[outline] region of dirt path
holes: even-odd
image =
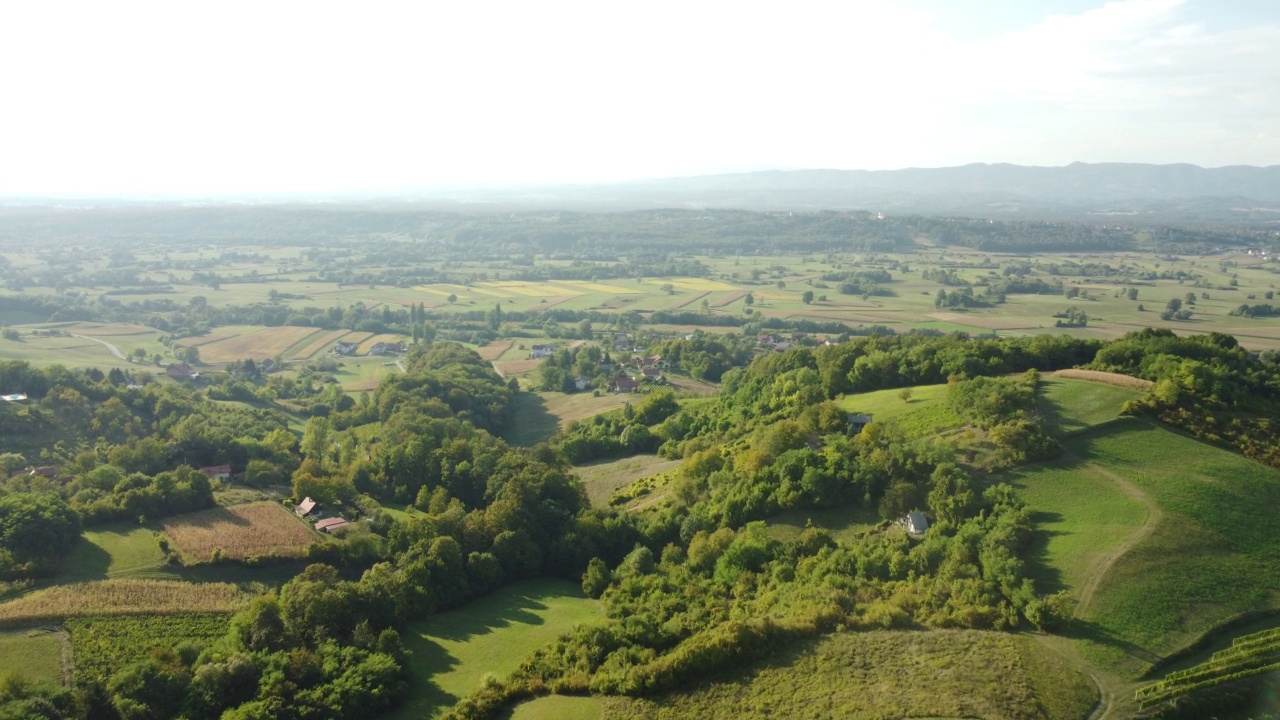
[[[111,353],[115,357],[122,360],[126,360],[126,357],[120,348],[112,343],[96,338],[77,334],[73,334],[72,337],[88,340],[104,345]]]
[[[1120,490],[1126,496],[1141,503],[1148,511],[1146,521],[1122,542],[1105,553],[1094,563],[1087,575],[1088,579],[1081,588],[1074,615],[1078,618],[1083,616],[1091,605],[1099,587],[1116,562],[1153,534],[1164,514],[1157,504],[1144,492],[1130,480],[1102,466],[1086,462],[1085,466],[1111,480]]]
[[[63,686],[75,690],[74,677],[74,661],[71,640],[69,633],[64,629],[59,629],[53,634],[58,638],[61,651],[61,681]]]
[[[1036,634],[1036,640],[1074,665],[1093,682],[1098,692],[1098,700],[1086,720],[1111,720],[1122,716],[1139,683],[1132,683],[1098,675],[1091,664],[1079,655],[1069,638],[1056,635]]]

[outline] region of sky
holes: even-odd
[[[988,162],[1062,166],[1073,161],[1280,165],[1280,4],[1271,0],[923,0],[602,2],[598,0],[359,2],[160,2],[43,0],[0,4],[0,196],[95,195],[115,196],[378,192],[485,185],[588,183],[783,168],[894,169]]]

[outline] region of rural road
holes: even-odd
[[[82,335],[72,334],[73,337],[89,340],[103,345],[117,358],[123,360],[128,360],[119,347],[109,342],[100,339]]]
[[[1093,463],[1086,463],[1085,466],[1112,481],[1124,495],[1142,504],[1148,510],[1145,522],[1122,542],[1105,553],[1094,563],[1087,574],[1088,579],[1081,588],[1074,615],[1078,618],[1083,616],[1086,610],[1090,607],[1100,585],[1116,562],[1138,545],[1152,535],[1163,517],[1163,511],[1141,489],[1128,479],[1108,469]]]

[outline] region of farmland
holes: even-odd
[[[127,576],[155,569],[164,561],[164,553],[159,547],[157,533],[153,530],[132,524],[102,526],[85,531],[83,538],[66,559],[59,579],[63,581],[78,581]]]
[[[0,604],[0,623],[8,626],[58,621],[66,618],[96,615],[164,615],[186,613],[232,613],[242,605],[245,597],[237,587],[228,583],[192,583],[177,581],[113,579],[95,582],[65,584],[37,590]]]
[[[611,461],[599,462],[578,466],[576,470],[593,506],[598,507],[605,507],[614,491],[642,478],[647,477],[671,470],[680,464],[678,460],[667,460],[651,454]]]
[[[170,649],[185,643],[205,644],[226,634],[229,623],[228,616],[219,614],[211,615],[177,614],[164,616],[127,617],[93,616],[72,618],[64,624],[70,635],[75,662],[75,679],[80,683],[109,679],[126,665],[144,659],[156,648]]]
[[[318,538],[314,531],[277,502],[264,501],[223,508],[216,508],[192,514],[176,516],[163,522],[164,532],[187,563],[207,562],[214,558],[215,553],[222,557],[238,559],[268,555],[290,557],[299,555]]]
[[[581,623],[596,619],[600,611],[598,602],[581,598],[580,591],[573,584],[552,580],[537,580],[512,585],[466,606],[411,625],[405,636],[406,645],[413,653],[411,668],[413,676],[411,693],[403,708],[390,715],[398,720],[420,720],[431,717],[478,688],[484,676],[491,673],[500,677],[512,672],[530,653]]]

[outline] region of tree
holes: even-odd
[[[811,290],[806,290],[802,296],[802,302],[805,304],[812,304],[814,300],[814,292]]]
[[[457,302],[458,298],[456,294],[450,294],[447,299],[448,302],[452,304]]]
[[[1177,298],[1173,298],[1168,301],[1166,306],[1168,310],[1174,313],[1178,312],[1182,306],[1182,300]]]
[[[778,280],[775,284],[778,289],[780,290],[785,289],[786,285],[785,281],[781,280]]]
[[[601,558],[595,557],[590,560],[582,580],[582,590],[587,597],[598,599],[611,582],[612,578],[609,568]]]
[[[752,292],[748,292],[744,299],[745,305],[749,307],[754,305],[755,301],[754,295]]]
[[[912,395],[912,388],[903,388],[898,394],[899,398],[905,403],[909,403],[911,399]]]
[[[332,431],[332,422],[326,417],[311,417],[305,427],[300,447],[302,454],[306,457],[323,462],[329,450]]]
[[[1126,291],[1128,299],[1132,301],[1137,299],[1139,292],[1138,288],[1130,288]]]

